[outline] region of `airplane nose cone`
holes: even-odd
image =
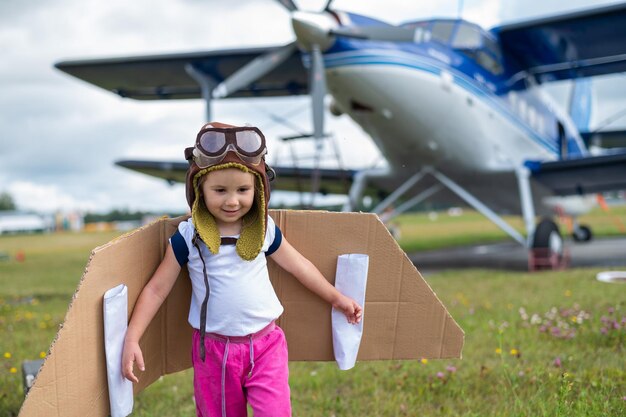
[[[330,31],[337,26],[337,22],[330,16],[326,13],[316,13],[310,12],[296,11],[292,13],[292,24],[299,46],[306,50],[311,50],[312,45],[319,45],[322,52],[329,48],[334,43],[334,36],[330,35]]]

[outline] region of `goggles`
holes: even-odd
[[[205,168],[220,163],[229,151],[236,153],[242,161],[255,165],[259,165],[267,151],[265,139],[260,130],[255,127],[247,127],[225,128],[205,127],[198,133],[193,151],[193,159],[200,168]]]

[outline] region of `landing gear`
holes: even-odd
[[[425,166],[409,178],[392,193],[374,208],[373,212],[380,214],[404,194],[408,191],[426,175],[430,175],[437,180],[438,184],[433,185],[400,205],[388,214],[387,220],[429,197],[444,187],[453,192],[469,205],[485,216],[515,240],[528,249],[528,265],[530,270],[543,269],[557,269],[564,268],[569,263],[569,256],[562,237],[556,224],[550,219],[544,219],[535,228],[535,215],[530,184],[530,173],[527,167],[519,167],[515,173],[517,177],[523,216],[526,230],[526,237],[507,223],[504,219],[466,190],[432,166]],[[350,198],[343,211],[353,210],[360,199],[368,179],[379,176],[383,177],[387,176],[389,172],[371,172],[361,171],[355,177],[350,192]]]
[[[572,233],[572,236],[575,242],[587,242],[591,241],[593,236],[590,227],[586,225],[577,225],[579,226],[575,227]]]
[[[564,242],[557,225],[552,219],[544,218],[538,224],[535,229],[531,250],[529,254],[529,270],[546,269],[558,269],[564,267],[568,258],[565,251]]]

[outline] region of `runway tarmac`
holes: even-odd
[[[410,259],[421,273],[433,272],[450,269],[477,268],[499,269],[523,271],[528,270],[528,259],[526,249],[516,242],[509,242],[421,252],[409,254]],[[601,267],[626,269],[626,236],[617,238],[598,238],[586,243],[576,243],[572,241],[566,241],[566,247],[569,252],[570,262],[570,267]]]

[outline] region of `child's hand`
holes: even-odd
[[[332,305],[334,308],[341,311],[345,314],[347,319],[349,323],[353,324],[357,324],[361,321],[362,317],[362,307],[355,301],[347,296],[341,295],[338,301]]]
[[[124,346],[122,357],[122,373],[125,378],[133,382],[137,383],[138,379],[133,372],[133,368],[135,361],[141,371],[145,371],[145,367],[142,352],[137,342],[131,342],[125,341]]]

